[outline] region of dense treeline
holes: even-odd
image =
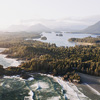
[[[19,68],[23,69],[27,72],[36,72],[43,73],[47,73],[58,76],[59,75],[65,76],[63,78],[68,80],[73,81],[73,79],[77,79],[80,83],[80,76],[79,78],[78,74],[75,73],[75,69],[73,69],[72,65],[74,64],[69,62],[70,61],[60,60],[53,60],[55,59],[51,60],[46,56],[48,55],[44,56],[44,58],[34,59],[31,60],[31,61],[24,63],[19,66]]]
[[[4,44],[2,45],[1,41],[0,43],[0,47],[4,47],[5,44],[5,47],[9,47],[9,49],[4,51],[3,53],[8,55],[7,57],[22,59],[27,61],[19,66],[20,69],[10,68],[6,69],[7,72],[9,72],[8,69],[13,73],[21,73],[22,69],[23,70],[30,72],[35,72],[50,73],[54,75],[64,75],[64,78],[72,80],[72,79],[76,79],[80,80],[80,77],[74,72],[76,71],[86,73],[88,74],[100,76],[100,47],[99,45],[91,46],[84,46],[66,47],[58,47],[54,44],[44,43],[36,41],[30,40],[25,40],[25,37],[27,36],[20,36],[20,38],[13,39],[9,37],[9,41],[7,42],[3,42]],[[11,43],[9,46],[7,45],[10,43]],[[15,42],[12,42],[13,41]]]
[[[72,42],[79,42],[92,43],[100,43],[100,37],[99,36],[95,38],[90,36],[89,37],[81,38],[70,38],[69,41]]]
[[[37,59],[39,60],[33,59],[31,61],[24,63],[21,65],[20,66],[21,68],[26,70],[26,71],[41,72],[48,73],[50,72],[54,74],[55,75],[64,75],[68,72],[70,72],[74,70],[78,71],[79,72],[87,73],[88,74],[100,76],[100,62],[90,62],[92,61],[88,62],[81,62],[73,61],[67,60],[69,61],[65,60],[48,60],[50,59],[45,60]]]
[[[68,47],[70,48],[66,47],[67,48],[63,47],[57,47],[54,45],[47,44],[49,45],[45,45],[41,47],[37,46],[33,47],[35,46],[27,46],[13,47],[8,50],[7,50],[2,53],[8,53],[8,57],[13,57],[21,59],[23,58],[24,60],[28,60],[35,59],[37,63],[37,64],[39,67],[41,63],[38,61],[45,61],[45,63],[47,67],[47,68],[50,72],[52,70],[49,70],[48,64],[50,61],[53,65],[53,62],[58,63],[58,60],[59,62],[60,60],[61,64],[59,63],[60,64],[59,67],[61,67],[66,64],[62,63],[63,62],[67,62],[67,65],[68,66],[72,69],[76,69],[78,71],[86,73],[93,75],[100,75],[100,47],[94,46],[82,46]],[[44,65],[43,64],[42,69],[46,72],[46,70],[43,66],[46,66]],[[31,68],[30,62],[28,66],[28,64],[26,64],[26,67],[30,66]],[[65,70],[65,67],[61,68]],[[59,73],[62,74],[62,72]],[[40,67],[39,70],[41,69]],[[49,60],[46,60],[47,59]],[[57,69],[56,70],[57,72]]]
[[[4,75],[5,71],[5,70],[1,64],[0,67],[0,76],[3,75]]]
[[[53,49],[55,46],[55,44],[49,45],[51,44],[46,45],[46,43],[44,46],[44,43],[39,42],[41,43],[34,41],[33,46],[31,45],[30,47],[29,45],[27,46],[26,44],[22,46],[15,46],[8,49],[10,50],[6,50],[3,52],[1,53],[8,54],[7,58],[8,57],[17,58],[25,60],[31,60],[32,58],[36,58],[41,56],[42,55],[49,54],[54,57],[55,56],[56,58],[56,55],[54,55],[54,51],[53,50],[55,49]],[[34,45],[34,43],[39,45],[35,46],[37,45]],[[57,54],[59,53],[57,52],[56,52]]]
[[[15,46],[19,46],[23,44],[24,45],[23,43],[25,39],[29,38],[28,39],[40,38],[41,36],[41,35],[37,33],[33,33],[21,32],[1,32],[0,35],[0,47],[7,48],[17,45]],[[30,43],[24,43],[27,44],[27,45]]]

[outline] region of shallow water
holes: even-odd
[[[35,78],[32,80],[25,80],[21,78],[18,76],[9,77],[5,76],[4,77],[3,79],[0,79],[0,100],[24,100],[26,98],[27,98],[26,100],[91,100],[81,92],[78,89],[74,84],[60,80],[62,79],[58,77],[54,77],[49,75],[47,75],[34,74],[31,76]]]
[[[16,59],[6,58],[6,55],[2,54],[0,54],[0,65],[3,65],[4,69],[5,68],[9,66],[16,66],[20,65],[21,61],[16,61]],[[1,52],[6,49],[0,48],[0,52]]]
[[[35,75],[34,76],[34,80],[28,81],[30,80],[24,80],[19,77],[15,77],[9,78],[11,77],[6,77],[2,79],[0,79],[0,100],[24,100],[24,98],[32,98],[27,100],[30,100],[32,99],[37,100],[52,100],[52,98],[60,98],[56,100],[64,100],[63,94],[62,94],[61,90],[61,86],[51,78],[46,77],[48,76],[42,76],[37,74]],[[29,94],[30,92],[30,96]]]

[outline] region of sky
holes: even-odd
[[[39,23],[51,24],[49,25],[53,26],[51,25],[55,23],[55,25],[59,23],[60,25],[74,23],[80,24],[80,23],[85,25],[86,24],[92,24],[98,21],[99,21],[100,17],[100,0],[0,0],[0,29],[2,29],[8,27],[9,25],[22,24],[29,25]]]

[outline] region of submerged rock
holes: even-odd
[[[31,76],[29,74],[23,73],[25,74],[21,74],[21,77],[24,79],[29,79]]]

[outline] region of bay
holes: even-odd
[[[86,34],[78,33],[79,34],[75,33],[63,33],[65,32],[60,33],[53,33],[55,32],[51,33],[47,33],[43,32],[42,34],[41,32],[41,35],[47,37],[47,40],[41,40],[41,38],[33,39],[34,40],[35,40],[48,43],[52,44],[55,43],[58,47],[63,46],[68,46],[68,47],[77,45],[77,43],[73,42],[69,42],[68,39],[73,38],[82,38],[90,36],[93,37],[97,37],[97,35],[90,34]],[[61,34],[64,36],[56,36],[56,34],[59,34],[57,35]],[[28,40],[28,39],[27,38],[27,40]]]

